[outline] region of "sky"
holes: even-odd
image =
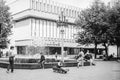
[[[65,4],[70,5],[81,8],[83,9],[88,7],[94,0],[52,0],[63,4]],[[111,0],[101,0],[106,3],[110,1]],[[4,0],[10,2],[11,2],[16,0]],[[23,0],[23,1],[24,1],[25,0]]]

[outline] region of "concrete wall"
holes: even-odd
[[[10,12],[13,14],[15,14],[19,12],[23,11],[27,9],[30,9],[30,0],[18,0],[14,1],[11,3],[7,5],[10,7]]]
[[[31,32],[30,19],[28,19],[15,23],[15,29],[14,36],[15,40],[21,40],[30,39],[31,37]]]

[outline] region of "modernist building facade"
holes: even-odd
[[[61,52],[61,43],[63,39],[63,43],[64,49],[69,54],[77,54],[79,50],[78,47],[79,49],[78,43],[75,42],[75,36],[79,30],[79,29],[76,28],[74,23],[80,12],[80,9],[72,6],[66,5],[61,4],[50,0],[17,0],[12,3],[8,5],[10,6],[14,21],[14,34],[16,50],[17,50],[17,54],[30,54],[27,52],[27,48],[30,46],[38,46],[45,47],[49,50],[48,52],[49,54],[53,54],[57,51],[59,55]],[[57,23],[61,14],[62,11],[63,13],[67,20],[67,26],[64,26],[63,31],[64,29],[64,33],[62,36],[61,31],[61,26],[57,26]]]

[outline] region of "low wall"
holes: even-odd
[[[15,63],[14,66],[15,69],[40,69],[40,67],[41,69],[40,64],[36,63]],[[77,62],[66,62],[62,65],[64,65],[64,67],[76,67],[77,66]],[[53,62],[51,63],[45,63],[45,68],[51,68],[56,65],[57,65],[57,62]],[[4,68],[8,68],[7,67],[9,63],[7,62],[0,61],[0,67]],[[84,62],[84,66],[89,66],[90,64],[90,62]]]

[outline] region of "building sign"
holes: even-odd
[[[56,47],[60,47],[60,43],[56,42],[52,41],[54,42],[49,42],[44,45],[47,46],[51,46]]]

